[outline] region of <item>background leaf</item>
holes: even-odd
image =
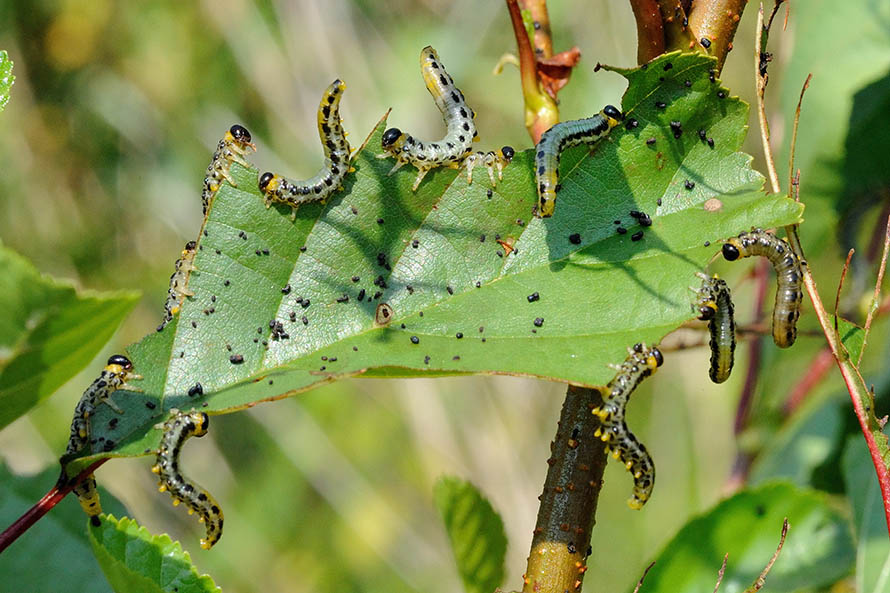
[[[171,540],[167,535],[153,535],[133,520],[123,516],[119,521],[112,515],[102,516],[101,526],[89,528],[89,536],[95,555],[116,593],[152,593],[156,592],[197,593],[216,593],[221,591],[208,575],[199,575],[188,553],[183,551],[180,544]]]
[[[456,171],[436,169],[414,194],[409,189],[415,173],[407,170],[388,178],[389,163],[376,158],[383,121],[354,160],[356,171],[329,203],[304,205],[292,222],[287,207],[264,208],[256,187],[257,171],[234,167],[235,187],[222,187],[204,225],[189,287],[193,292],[176,321],[129,349],[145,394],[118,395],[118,403],[132,407],[109,438],[119,444],[117,454],[141,454],[156,447],[159,434],[150,430],[170,408],[204,407],[209,411],[234,411],[255,402],[291,395],[319,383],[384,365],[429,373],[480,372],[533,375],[603,385],[613,373],[606,364],[624,359],[626,347],[638,341],[653,342],[692,316],[688,286],[718,248],[711,243],[754,225],[777,227],[800,219],[801,206],[789,200],[762,195],[763,178],[749,167],[750,157],[736,151],[745,135],[746,107],[710,76],[714,60],[698,55],[670,54],[641,69],[620,71],[630,82],[622,110],[639,125],[616,131],[591,154],[585,146],[570,151],[562,161],[563,186],[553,219],[528,219],[536,198],[529,151],[518,155],[489,200],[484,180],[470,187]],[[386,328],[374,326],[374,309],[385,301],[395,310],[393,322]],[[642,229],[629,213],[632,209],[650,212],[653,222],[639,242],[630,237]],[[282,322],[286,335],[273,339],[269,325]],[[199,382],[205,395],[186,395]],[[514,242],[509,254],[496,240]],[[699,137],[698,129],[714,140],[713,147]],[[671,128],[674,121],[682,122],[683,134]],[[630,232],[616,233],[616,219]],[[106,409],[95,416],[101,428]]]
[[[466,593],[490,593],[502,584],[504,576],[504,561],[507,544],[502,519],[474,485],[454,477],[443,477],[435,484],[434,495],[435,502],[446,528]]]
[[[848,439],[843,454],[842,464],[846,489],[852,507],[854,524],[857,537],[855,578],[856,582],[856,591],[860,593],[885,593],[890,591],[890,544],[887,537],[887,525],[880,492],[872,461],[862,436],[853,436]]]
[[[111,593],[111,589],[96,562],[87,542],[87,529],[88,521],[74,495],[61,502],[0,555],[0,572],[3,590],[44,592],[59,591],[61,582],[66,593]],[[58,466],[54,465],[44,472],[31,476],[13,475],[4,464],[0,464],[0,523],[5,527],[14,521],[45,493],[58,477]],[[121,514],[126,512],[122,504],[104,489],[100,487],[103,507],[106,511]]]
[[[703,515],[686,524],[655,560],[655,565],[646,577],[643,589],[646,593],[670,592],[677,593],[709,591],[713,589],[724,554],[729,554],[725,576],[720,590],[726,593],[743,591],[754,582],[774,552],[778,544],[783,518],[788,517],[790,529],[780,556],[767,578],[767,588],[776,591],[794,591],[802,589],[814,589],[831,584],[845,575],[850,570],[855,552],[847,521],[825,495],[812,490],[799,489],[783,482],[751,490],[743,491],[724,501]]]
[[[0,50],[0,112],[4,109],[9,100],[11,89],[16,77],[12,75],[13,63],[9,58],[6,50]]]
[[[133,292],[101,293],[75,290],[71,285],[40,274],[29,262],[11,250],[0,246],[0,372],[0,428],[5,426],[51,395],[64,383],[87,365],[112,336],[123,319],[137,303],[139,295]]]

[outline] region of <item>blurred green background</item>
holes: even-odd
[[[349,84],[342,103],[346,126],[356,146],[390,106],[392,124],[430,138],[439,134],[441,124],[419,76],[420,48],[433,44],[476,112],[482,150],[507,144],[528,149],[517,69],[491,74],[500,56],[516,47],[502,1],[454,0],[351,0],[152,2],[6,0],[0,4],[0,48],[9,50],[17,79],[9,106],[0,118],[0,238],[43,271],[98,290],[141,288],[145,297],[106,350],[74,381],[0,434],[0,455],[15,473],[30,474],[53,465],[63,451],[73,406],[106,357],[153,330],[160,318],[173,261],[201,225],[200,184],[214,145],[233,122],[249,128],[259,149],[252,160],[262,170],[279,170],[298,178],[312,175],[321,161],[314,114],[323,89],[337,76]],[[197,480],[217,496],[226,514],[226,535],[210,553],[199,550],[200,524],[157,492],[150,459],[116,460],[98,471],[98,479],[150,531],[171,533],[227,591],[458,591],[460,584],[432,497],[432,484],[445,472],[475,482],[503,515],[509,541],[506,589],[519,588],[564,386],[525,378],[474,377],[437,380],[349,380],[246,412],[215,419],[210,438],[190,443],[183,461]],[[787,32],[775,31],[768,101],[780,175],[784,181],[792,112],[807,71],[816,73],[802,119],[798,155],[807,220],[801,232],[827,306],[832,302],[840,267],[839,222],[854,210],[862,226],[842,223],[862,256],[845,303],[857,320],[873,274],[871,236],[890,166],[882,167],[890,132],[865,120],[852,122],[863,138],[847,137],[855,94],[872,84],[881,98],[890,65],[890,14],[878,0],[857,0],[842,9],[825,0],[795,3]],[[671,352],[664,369],[634,397],[629,420],[658,463],[656,495],[641,513],[626,508],[630,479],[621,467],[611,463],[599,506],[587,590],[628,591],[661,546],[689,517],[705,510],[726,494],[738,444],[732,432],[735,405],[745,377],[748,347],[741,345],[731,382],[717,387],[706,380],[706,348]],[[831,460],[851,417],[840,380],[832,373],[806,407],[814,432],[800,451],[807,460],[789,468],[784,448],[795,431],[780,414],[784,400],[823,342],[813,336],[785,353],[766,343],[752,426],[741,438],[742,446],[767,450],[752,473],[755,481],[781,475],[838,492],[843,486],[815,469]],[[556,51],[578,45],[584,58],[560,96],[562,119],[585,117],[620,99],[624,84],[618,75],[592,71],[597,62],[629,66],[636,60],[635,24],[627,2],[577,0],[549,4]],[[745,13],[722,79],[740,96],[752,100],[755,5]],[[739,321],[750,324],[752,283],[743,281],[747,267],[717,265],[716,270],[732,279]],[[867,365],[882,396],[888,381],[878,370],[887,353],[886,323],[877,324]],[[759,170],[764,170],[757,133],[746,144]],[[675,344],[699,342],[703,334],[686,332],[669,339]],[[805,311],[802,329],[816,330],[814,315]]]

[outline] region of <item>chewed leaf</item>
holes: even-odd
[[[408,167],[389,177],[392,162],[377,158],[386,121],[381,121],[356,156],[342,190],[326,202],[303,205],[292,221],[290,207],[265,208],[257,187],[258,170],[232,166],[236,187],[224,183],[216,197],[200,237],[187,297],[178,316],[160,333],[153,333],[129,349],[144,393],[116,393],[114,400],[127,408],[113,434],[102,433],[110,412],[100,408],[95,419],[100,435],[115,442],[117,455],[138,455],[157,448],[159,433],[152,429],[173,408],[221,413],[300,392],[325,381],[367,373],[437,376],[460,373],[497,373],[535,376],[587,385],[604,384],[613,373],[606,364],[622,361],[627,346],[639,341],[653,343],[692,317],[688,287],[719,248],[719,240],[754,226],[774,227],[800,221],[801,205],[762,193],[763,178],[750,168],[751,157],[738,151],[746,131],[747,107],[712,78],[713,58],[671,53],[642,68],[621,72],[630,82],[622,107],[627,119],[591,152],[583,146],[570,149],[562,160],[562,184],[553,218],[532,218],[536,198],[531,149],[517,154],[495,189],[483,175],[469,186],[462,171],[438,168],[426,176],[415,193],[410,188],[417,173]],[[631,211],[645,212],[652,220],[647,227]],[[381,324],[379,307],[388,306]]]

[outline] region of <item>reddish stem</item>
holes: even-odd
[[[94,463],[84,470],[73,480],[65,481],[64,471],[58,482],[34,505],[0,535],[0,554],[20,536],[45,515],[80,483],[100,466],[109,459],[105,458]]]
[[[665,52],[665,34],[661,14],[657,0],[629,0],[636,20],[638,39],[638,64],[644,64]]]

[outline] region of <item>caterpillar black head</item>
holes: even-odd
[[[107,362],[107,366],[116,365],[121,367],[125,370],[132,370],[133,366],[131,361],[126,357],[122,355],[112,355]]]
[[[265,172],[259,179],[258,187],[261,192],[266,193],[266,189],[270,182],[275,176],[272,172]]]
[[[730,243],[724,243],[722,247],[722,253],[724,258],[728,261],[733,261],[738,260],[741,254],[737,246]]]
[[[229,131],[233,138],[237,141],[244,143],[250,143],[252,139],[249,131],[244,127],[238,124],[236,124],[231,127]]]
[[[402,135],[402,132],[397,128],[388,128],[384,133],[381,140],[382,145],[384,148],[392,146]]]
[[[661,367],[664,361],[663,355],[658,348],[653,347],[650,352],[651,356],[655,359],[657,367]]]
[[[624,117],[620,110],[615,107],[611,105],[606,105],[603,109],[603,113],[607,116],[614,119],[619,120],[623,120]]]
[[[511,162],[515,154],[513,147],[507,145],[501,148],[501,153],[507,162]]]

